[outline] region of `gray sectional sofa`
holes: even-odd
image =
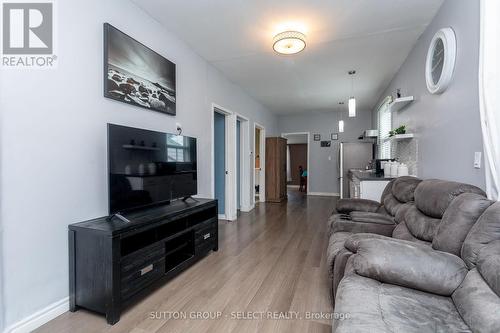
[[[342,200],[329,221],[331,233],[327,257],[335,312],[349,315],[347,319],[334,321],[333,332],[500,332],[500,293],[500,203],[495,204],[487,198],[482,190],[472,185],[440,180],[422,180],[403,176],[391,182],[385,190],[380,203],[361,201],[353,199]],[[493,319],[493,312],[481,309],[490,306],[496,311]],[[485,322],[491,322],[492,329],[487,328]]]
[[[490,206],[472,227],[461,247],[460,256],[434,249],[424,244],[381,236],[376,238],[361,238],[357,240],[346,240],[346,246],[354,254],[349,258],[345,274],[338,288],[334,312],[348,314],[343,320],[333,320],[333,333],[388,332],[469,332],[492,333],[500,332],[500,201]]]
[[[344,275],[345,266],[352,252],[344,246],[345,241],[351,237],[360,238],[387,236],[417,243],[452,253],[457,254],[469,230],[486,208],[491,204],[482,190],[475,186],[456,182],[439,180],[422,180],[411,177],[401,177],[388,184],[382,199],[383,203],[377,212],[359,212],[355,210],[357,199],[340,200],[337,210],[329,220],[331,233],[327,253],[327,265],[331,281],[331,297],[334,302],[337,287]],[[341,201],[349,201],[350,211],[346,214],[344,207],[348,205]],[[367,218],[360,222],[357,215],[362,215]],[[455,237],[445,237],[451,232]],[[364,201],[360,207],[366,207]],[[370,221],[370,215],[374,217]]]

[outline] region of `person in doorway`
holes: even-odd
[[[302,191],[306,192],[307,184],[307,170],[304,170],[302,166],[299,166],[299,172],[300,182],[299,191],[302,192]]]

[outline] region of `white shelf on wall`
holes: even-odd
[[[404,97],[401,97],[396,99],[392,102],[389,105],[390,112],[396,112],[401,110],[407,106],[414,101],[414,97],[412,96],[408,96]]]
[[[398,134],[388,138],[390,140],[405,140],[414,138],[414,134],[412,133],[409,133],[405,134]]]

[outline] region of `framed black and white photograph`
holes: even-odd
[[[105,22],[104,27],[104,96],[122,102],[171,115],[176,115],[176,65],[159,54],[109,24]]]
[[[319,134],[314,134],[313,137],[314,141],[320,141],[321,139],[321,135]]]
[[[338,140],[338,133],[332,133],[331,136],[331,140]]]

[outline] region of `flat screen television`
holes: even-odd
[[[108,124],[108,152],[109,214],[121,213],[153,205],[164,204],[178,198],[184,198],[197,194],[197,186],[196,139],[191,137],[153,131],[111,124]]]

